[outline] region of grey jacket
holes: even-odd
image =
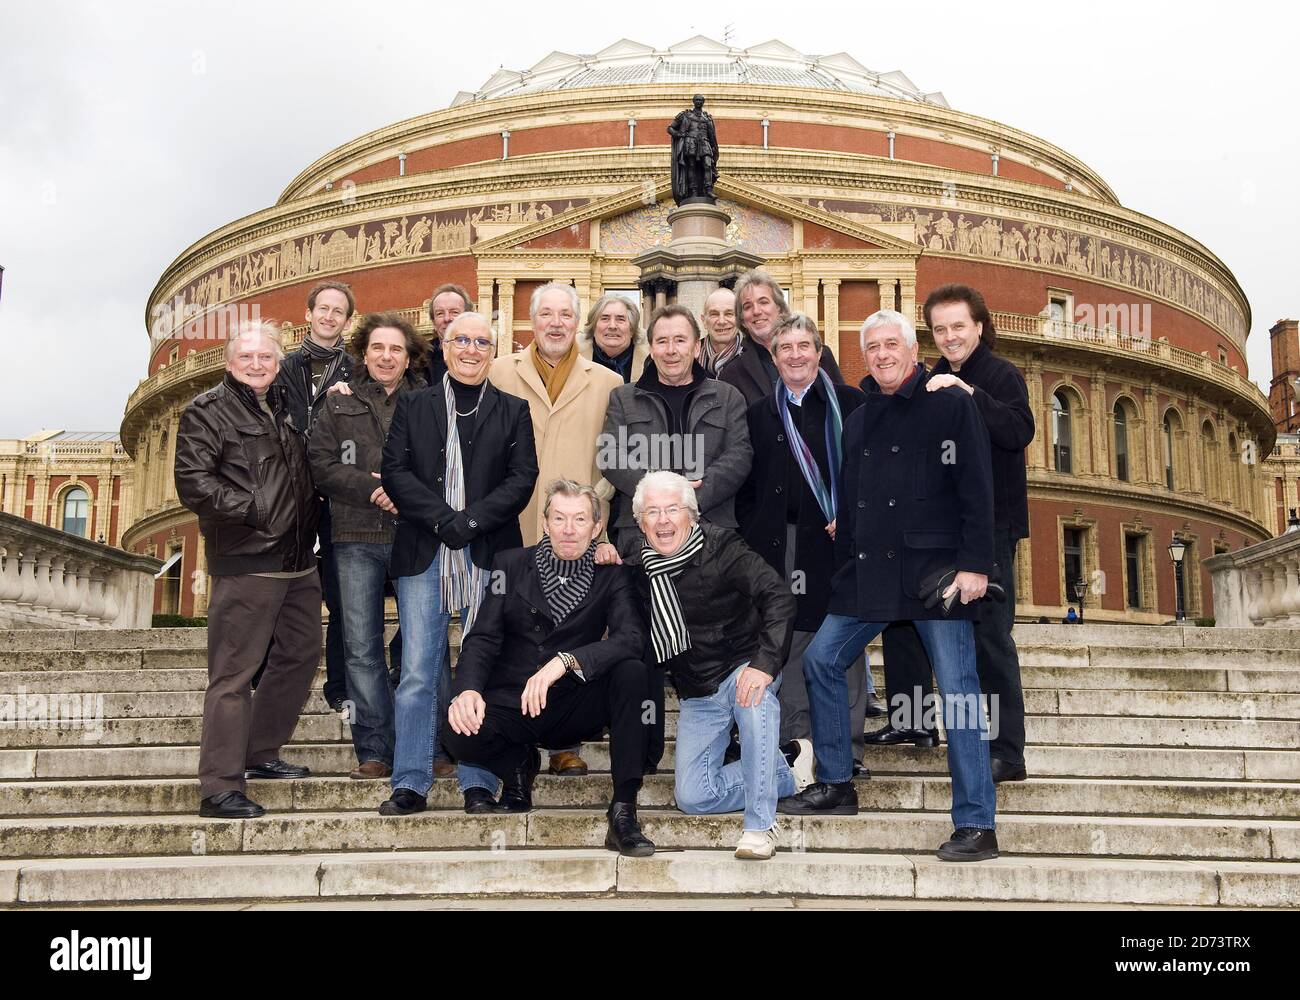
[[[719,527],[738,528],[733,499],[750,472],[753,455],[749,437],[744,396],[732,386],[709,377],[697,362],[692,393],[685,407],[683,428],[676,434],[666,401],[657,393],[658,373],[652,362],[647,364],[639,381],[612,390],[601,435],[598,441],[597,461],[606,479],[621,493],[614,529],[636,529],[631,500],[640,479],[649,471],[669,470],[685,475],[689,480],[703,479],[696,493],[701,519]]]

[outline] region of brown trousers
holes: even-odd
[[[321,659],[321,587],[318,573],[290,579],[241,575],[212,577],[208,619],[208,673],[199,761],[200,794],[205,799],[230,790],[245,790],[244,767],[276,759],[295,728]],[[255,693],[250,683],[274,639],[266,669]]]

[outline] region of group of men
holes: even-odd
[[[587,774],[581,743],[607,733],[612,786],[606,846],[634,857],[654,853],[636,815],[638,789],[665,754],[666,680],[676,691],[675,800],[690,813],[744,812],[738,858],[769,859],[779,844],[778,814],[855,814],[862,743],[937,745],[935,717],[943,718],[953,784],[953,834],[937,852],[952,862],[996,858],[994,781],[1024,779],[1023,700],[1014,641],[1014,547],[1027,532],[1023,450],[1034,434],[1023,377],[994,351],[997,336],[983,296],[965,285],[936,288],[924,307],[942,362],[927,372],[909,318],[884,308],[863,323],[859,344],[868,372],[859,389],[846,385],[812,318],[790,311],[778,282],[760,270],[710,294],[699,317],[680,304],[657,308],[644,326],[632,300],[607,294],[593,304],[580,335],[577,291],[560,282],[539,286],[530,299],[531,344],[499,358],[492,323],[457,285],[438,288],[429,301],[435,335],[427,345],[392,312],[361,317],[346,352],[342,337],[356,309],[349,287],[328,281],[311,290],[303,348],[286,359],[273,324],[247,324],[228,344],[224,383],[194,400],[181,417],[176,460],[177,495],[200,517],[213,582],[209,606],[209,673],[199,771],[203,816],[259,817],[244,779],[306,777],[308,768],[281,760],[319,665],[321,585],[328,610],[326,700],[348,712],[359,762],[354,779],[390,778],[392,793],[379,812],[399,816],[423,811],[435,779],[457,773],[467,813],[528,811],[544,748],[552,775]],[[885,711],[873,691],[864,648],[883,629],[891,715],[883,730],[864,735],[864,717]],[[396,688],[384,666],[382,606],[385,576],[396,586],[402,654]],[[447,632],[458,614],[464,629],[453,678]],[[990,733],[980,695],[992,700]]]

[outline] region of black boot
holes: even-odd
[[[951,837],[937,850],[937,857],[941,860],[952,862],[968,862],[994,859],[998,858],[998,845],[994,831],[974,828],[961,828],[955,830]]]
[[[404,816],[424,811],[427,806],[427,799],[410,789],[404,788],[397,788],[388,799],[379,806],[379,814],[383,816]]]
[[[896,729],[890,723],[881,729],[864,735],[864,742],[865,746],[889,746],[910,743],[920,748],[933,748],[938,746],[939,741],[936,731],[921,729]]]
[[[635,803],[615,802],[607,809],[608,827],[605,845],[608,849],[617,850],[622,856],[637,857],[647,857],[654,854],[655,846],[641,831],[637,816]]]
[[[523,813],[532,810],[532,790],[533,782],[541,767],[540,752],[536,747],[529,747],[513,773],[504,779],[502,793],[494,811],[498,813]]]

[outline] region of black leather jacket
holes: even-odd
[[[776,678],[789,652],[795,601],[786,582],[732,530],[702,523],[705,545],[674,580],[692,647],[663,665],[670,674],[678,694],[684,698],[714,695],[722,681],[742,662]],[[622,549],[624,564],[632,567],[646,636],[650,635],[650,586],[640,557],[644,538],[640,533]],[[653,665],[654,653],[647,640],[644,659]]]
[[[305,440],[288,413],[282,385],[271,385],[266,399],[276,415],[274,421],[259,407],[254,391],[227,372],[221,384],[195,398],[181,414],[176,440],[175,483],[180,502],[198,516],[204,538],[209,574],[218,575],[302,571],[316,566],[314,548],[319,507],[308,467]]]

